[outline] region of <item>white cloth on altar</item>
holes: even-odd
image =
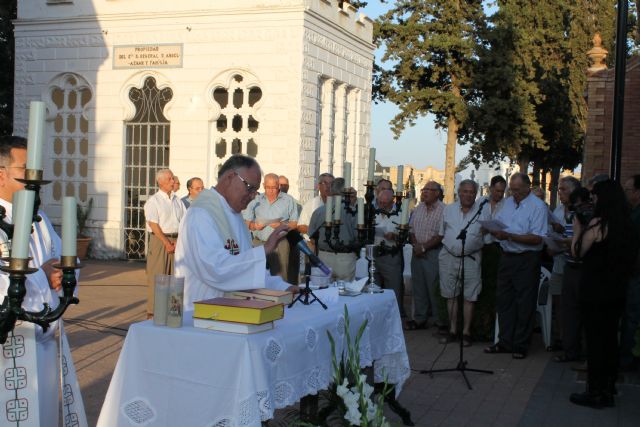
[[[290,285],[278,276],[272,276],[266,268],[266,258],[263,246],[253,247],[249,232],[241,214],[233,210],[221,195],[220,201],[235,240],[221,237],[226,235],[206,209],[192,205],[181,222],[176,246],[174,275],[185,278],[184,302],[185,310],[192,310],[194,301],[223,296],[225,291],[229,291],[256,288],[287,289]],[[212,191],[219,195],[214,188],[204,191]]]
[[[344,347],[345,328],[344,305],[348,307],[352,341],[365,318],[369,321],[360,343],[360,362],[362,367],[374,365],[375,382],[382,382],[388,376],[389,383],[396,384],[396,396],[400,393],[411,373],[395,293],[387,290],[380,294],[342,297],[325,311],[318,303],[307,306],[299,304],[285,310],[285,318],[275,322],[275,329],[261,333],[246,335],[193,328],[191,313],[186,313],[183,328],[170,328],[155,326],[149,321],[134,324],[130,327],[106,396],[97,425],[101,427],[132,426],[260,426],[262,421],[272,418],[274,410],[293,404],[306,395],[314,394],[330,385],[333,373],[331,350],[327,331],[336,339],[336,353],[341,354]]]

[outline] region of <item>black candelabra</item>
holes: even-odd
[[[376,215],[380,213],[390,216],[401,216],[402,210],[403,192],[395,192],[395,205],[391,211],[387,212],[376,208],[374,204],[374,181],[367,181],[363,204],[355,208],[351,207],[351,200],[353,193],[346,188],[342,193],[342,206],[335,206],[335,209],[343,209],[347,215],[356,216],[360,208],[364,208],[364,223],[357,224],[357,233],[354,240],[345,243],[340,237],[340,228],[345,225],[340,219],[324,222],[325,232],[324,240],[334,252],[354,252],[358,254],[363,247],[367,247],[367,258],[369,262],[369,279],[368,292],[380,292],[374,278],[375,266],[374,257],[400,253],[408,240],[409,232],[409,224],[399,224],[395,227],[397,231],[394,245],[389,245],[384,240],[379,244],[375,246]]]
[[[80,301],[74,295],[74,291],[77,284],[75,270],[81,268],[75,256],[62,256],[59,264],[53,265],[54,268],[62,270],[62,287],[63,295],[59,297],[59,304],[54,310],[47,303],[43,303],[43,309],[38,312],[32,312],[25,310],[22,306],[26,292],[26,281],[27,275],[36,272],[37,268],[29,267],[30,258],[16,258],[12,256],[3,260],[3,265],[0,269],[9,274],[9,287],[0,308],[0,344],[4,344],[9,334],[14,328],[17,321],[25,321],[39,325],[45,331],[49,328],[50,324],[60,318],[71,304],[76,304]],[[43,171],[35,169],[25,169],[25,179],[18,180],[25,184],[25,189],[35,192],[33,215],[33,221],[38,222],[43,219],[37,214],[40,204],[39,194],[41,186],[50,182],[42,179]],[[13,226],[4,222],[4,214],[0,219],[1,223],[0,228],[6,233],[8,241],[13,238]]]

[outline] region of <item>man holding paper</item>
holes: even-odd
[[[288,223],[289,229],[297,229],[298,213],[296,203],[292,196],[280,191],[278,175],[271,173],[264,176],[264,192],[253,199],[242,213],[247,226],[252,233],[254,245],[264,245],[273,232],[275,228],[284,223]],[[275,252],[267,256],[267,263],[271,274],[278,275],[291,284],[297,284],[297,275],[288,278],[290,248],[287,239],[282,239],[278,244]]]
[[[544,202],[531,193],[529,175],[522,173],[516,173],[511,177],[509,185],[512,196],[505,200],[503,208],[497,215],[496,220],[508,226],[503,230],[490,230],[491,234],[499,240],[503,252],[499,264],[496,298],[496,305],[499,321],[499,342],[485,349],[485,353],[498,353],[511,352],[514,359],[522,359],[526,357],[534,322],[538,288],[543,240],[547,233],[548,208]]]
[[[193,301],[223,296],[225,291],[233,291],[251,288],[265,288],[296,291],[298,286],[291,286],[280,277],[271,275],[265,267],[267,255],[275,252],[278,242],[287,235],[288,224],[276,226],[263,246],[253,247],[250,235],[241,213],[256,196],[261,180],[261,171],[259,165],[253,158],[242,155],[233,155],[219,168],[217,185],[213,188],[204,190],[190,207],[180,225],[175,257],[175,274],[185,278],[185,310],[193,310]]]
[[[30,267],[38,268],[37,272],[28,274],[25,287],[27,292],[22,306],[26,311],[37,312],[42,310],[45,302],[55,309],[59,303],[57,290],[61,289],[62,279],[62,270],[54,269],[53,265],[59,262],[61,251],[61,241],[44,212],[38,211],[42,219],[38,222],[34,222],[29,244]],[[39,410],[39,418],[42,425],[58,425],[58,391],[60,384],[58,365],[58,347],[55,335],[60,323],[56,320],[45,333],[40,326],[35,325],[37,365],[37,375]],[[0,140],[0,205],[5,212],[4,222],[13,223],[13,198],[25,185],[16,179],[24,179],[27,165],[27,146],[25,138],[13,136],[2,136]],[[3,272],[0,275],[0,302],[6,295],[10,283],[8,274]],[[0,239],[3,249],[3,256],[9,256],[10,242],[6,234],[0,230]],[[72,368],[73,364],[69,362],[68,367]],[[27,375],[35,374],[27,371]]]

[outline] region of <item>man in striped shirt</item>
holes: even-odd
[[[421,203],[416,207],[410,220],[411,234],[411,240],[413,247],[413,254],[411,263],[412,285],[414,300],[414,319],[407,322],[405,326],[406,330],[423,329],[428,327],[429,316],[437,318],[438,314],[438,258],[441,247],[442,236],[438,234],[443,217],[444,205],[440,200],[442,189],[441,185],[434,181],[428,181],[422,189],[421,194]]]

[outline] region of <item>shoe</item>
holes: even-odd
[[[581,360],[577,357],[570,357],[565,354],[559,354],[561,355],[556,355],[553,359],[555,362],[560,363],[575,362]]]
[[[575,404],[582,406],[591,407],[591,408],[600,409],[604,407],[614,407],[615,405],[613,396],[606,394],[602,393],[590,392],[587,392],[580,393],[572,393],[570,396],[570,401]]]
[[[462,341],[463,341],[463,345],[464,347],[468,347],[472,346],[472,340],[471,336],[467,334],[463,334]]]
[[[512,353],[512,358],[518,360],[526,359],[527,355],[526,351],[517,351]]]
[[[451,343],[457,341],[457,334],[449,332],[447,335],[440,338],[439,341],[440,344],[446,344]]]
[[[405,323],[405,324],[403,328],[404,330],[409,331],[423,329],[427,329],[427,323],[426,321],[422,322],[419,323],[414,320],[410,320]]]
[[[483,352],[489,354],[510,353],[512,351],[503,346],[499,343],[497,343],[493,345],[485,348]]]

